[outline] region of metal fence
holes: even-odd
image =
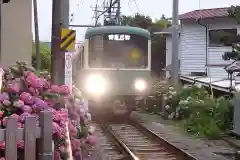
[[[52,114],[53,113],[44,111],[40,113],[39,121],[39,125],[37,125],[37,122],[36,117],[26,117],[24,125],[24,128],[18,128],[17,123],[17,119],[13,118],[8,118],[7,122],[6,129],[0,129],[0,141],[5,141],[5,159],[8,160],[17,160],[18,156],[17,141],[22,140],[24,140],[24,155],[22,156],[24,160],[52,160],[53,158],[52,141]]]

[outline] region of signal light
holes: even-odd
[[[2,0],[3,5],[5,3],[9,3],[11,1],[9,0]]]

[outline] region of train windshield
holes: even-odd
[[[97,35],[89,38],[89,67],[92,68],[113,68],[122,69],[120,68],[128,69],[147,68],[148,64],[148,39],[145,37],[137,35],[131,34],[106,34],[102,35]]]

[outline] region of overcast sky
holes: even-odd
[[[132,15],[139,12],[143,14],[148,15],[154,19],[158,19],[164,13],[167,17],[171,17],[172,11],[172,0],[134,0],[138,4],[136,5],[133,0],[121,0],[122,9],[121,10],[122,14],[127,15]],[[90,7],[94,5],[97,0],[70,0],[70,12],[74,14],[74,18],[72,24],[89,24],[93,23],[92,17],[94,13]],[[182,13],[197,9],[222,7],[226,7],[232,5],[236,5],[240,4],[239,0],[180,0],[179,8],[179,12]],[[50,41],[51,31],[51,18],[52,0],[38,0],[39,24],[40,40],[45,41]],[[83,34],[85,33],[86,28],[75,28],[77,31],[77,38],[80,42],[83,38]]]

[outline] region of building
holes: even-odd
[[[11,0],[10,2],[6,4],[2,4],[1,21],[1,49],[0,62],[1,66],[8,66],[15,63],[17,61],[24,61],[31,64],[32,52],[32,42],[33,38],[32,33],[32,0]]]
[[[231,47],[232,41],[223,42],[219,36],[218,38],[220,32],[223,32],[226,39],[234,39],[239,31],[240,27],[234,19],[228,16],[228,8],[216,8],[210,9],[197,10],[185,13],[180,16],[180,24],[179,28],[180,36],[179,55],[180,61],[180,75],[190,75],[194,73],[199,72],[207,75],[213,77],[226,77],[228,76],[225,70],[223,69],[225,65],[229,64],[231,61],[224,61],[222,58],[223,53],[227,51],[231,51]],[[166,46],[167,50],[166,62],[168,62],[171,57],[171,28],[158,33],[163,34],[168,34]]]
[[[228,74],[223,67],[231,63],[231,61],[224,61],[222,58],[223,53],[232,50],[231,44],[237,40],[237,36],[240,30],[240,26],[235,19],[231,18],[228,13],[228,8],[213,8],[209,9],[196,10],[182,14],[179,19],[180,19],[179,32],[180,38],[179,51],[180,69],[180,73],[181,77],[188,76],[200,76],[211,77],[213,81],[228,78]],[[171,62],[171,57],[172,53],[171,44],[171,28],[169,28],[161,32],[155,34],[167,34],[166,47],[166,60],[168,66]],[[229,82],[225,85],[229,87]]]

